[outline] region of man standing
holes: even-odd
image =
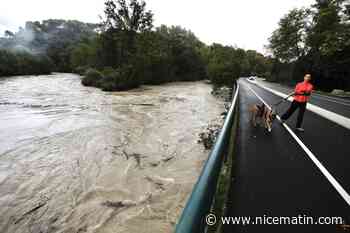
[[[283,122],[287,120],[295,111],[295,110],[299,108],[299,111],[297,121],[296,128],[299,132],[303,132],[305,130],[301,127],[303,119],[303,118],[306,108],[307,103],[313,90],[313,85],[310,83],[311,79],[311,75],[307,73],[304,77],[304,81],[297,84],[295,88],[294,97],[294,99],[290,106],[290,108],[283,114],[281,118]]]

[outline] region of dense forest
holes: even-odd
[[[269,40],[270,42],[269,47],[275,58],[269,79],[273,81],[288,83],[294,83],[302,78],[304,73],[311,73],[313,77],[313,81],[317,88],[326,91],[330,91],[334,89],[342,89],[350,92],[350,2],[347,0],[317,0],[316,3],[309,8],[295,9],[292,10],[280,20],[278,29],[273,34]]]
[[[5,31],[4,37],[0,37],[0,76],[5,76],[27,74],[45,74],[53,71],[68,72],[72,70],[70,58],[75,45],[85,38],[91,38],[96,37],[96,32],[99,25],[82,23],[77,21],[53,20],[46,20],[42,22],[27,22],[24,28],[19,28],[18,32]]]
[[[232,85],[233,80],[241,76],[256,75],[274,81],[292,84],[300,80],[304,73],[312,73],[317,88],[327,91],[338,89],[350,90],[350,2],[345,0],[318,0],[309,8],[293,9],[280,20],[279,25],[270,38],[268,48],[273,56],[267,57],[253,50],[245,50],[235,47],[218,44],[207,45],[202,42],[190,31],[178,26],[153,26],[153,13],[146,9],[146,2],[138,0],[106,0],[104,14],[99,25],[70,20],[45,20],[41,22],[27,22],[24,28],[20,28],[17,32],[6,31],[3,37],[0,37],[0,76],[35,74],[47,74],[54,71],[61,72],[74,72],[84,75],[83,85],[100,87],[105,90],[123,90],[139,86],[141,84],[158,84],[171,81],[179,81],[209,79],[216,85]]]
[[[141,84],[158,84],[171,81],[184,81],[210,79],[217,85],[232,85],[233,80],[241,75],[251,75],[268,76],[272,66],[272,60],[253,50],[246,51],[239,48],[217,44],[207,45],[202,42],[190,31],[178,26],[162,26],[154,28],[153,23],[153,13],[146,9],[145,1],[131,0],[106,0],[104,15],[99,24],[89,24],[76,21],[54,20],[46,20],[42,22],[27,22],[24,28],[20,28],[18,32],[6,31],[4,36],[0,38],[0,76],[6,76],[26,74],[45,74],[53,71],[62,72],[75,72],[86,76],[83,80],[84,85],[100,87],[105,90],[123,90],[135,87]]]

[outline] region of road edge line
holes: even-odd
[[[350,119],[341,115],[338,114],[322,108],[313,104],[308,103],[307,105],[307,109],[341,126],[345,128],[350,129]],[[259,83],[249,81],[249,82],[266,90],[274,94],[283,98],[286,98],[288,95],[265,86]],[[287,101],[292,101],[289,97]]]
[[[294,139],[305,152],[308,156],[318,168],[331,184],[335,189],[341,196],[350,207],[350,196],[346,191],[340,184],[330,173],[322,164],[311,151],[301,140],[290,128],[286,123],[282,123],[282,124],[285,128],[291,135]],[[253,90],[249,85],[248,87],[259,100],[264,103],[267,107],[271,109],[271,107]],[[281,120],[279,116],[278,115],[277,118],[280,122]]]

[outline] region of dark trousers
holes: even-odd
[[[298,116],[297,121],[296,127],[299,128],[300,128],[302,124],[303,118],[306,108],[306,102],[302,103],[302,102],[293,101],[290,106],[290,107],[281,118],[283,120],[287,120],[295,111],[295,110],[299,108]]]

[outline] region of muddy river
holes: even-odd
[[[223,110],[222,102],[210,94],[211,86],[202,82],[173,83],[160,86],[147,86],[128,92],[106,93],[94,88],[85,87],[80,84],[80,77],[72,74],[55,74],[46,76],[25,76],[0,79],[0,233],[43,233],[54,232],[81,233],[85,232],[122,233],[143,233],[172,232],[176,222],[209,153],[197,142],[199,132],[211,121],[218,117]]]

